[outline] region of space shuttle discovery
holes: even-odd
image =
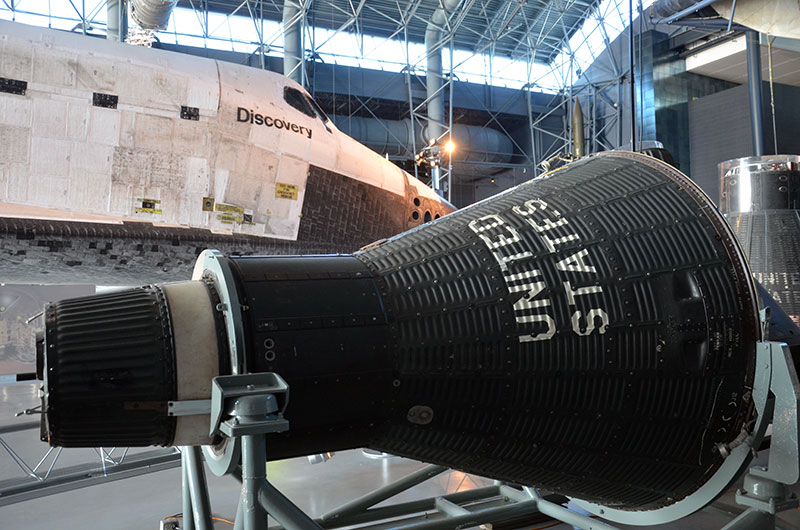
[[[2,281],[31,283],[82,282],[111,285],[186,278],[198,254],[205,248],[218,248],[233,254],[295,254],[349,252],[451,212],[454,208],[424,184],[338,130],[303,88],[279,74],[219,61],[134,46],[2,21],[0,25],[0,255],[3,261]]]

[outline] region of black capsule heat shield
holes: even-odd
[[[405,233],[353,256],[236,258],[205,254],[197,265],[207,282],[214,281],[214,272],[201,264],[224,261],[225,281],[215,285],[237,332],[236,350],[250,371],[274,371],[287,380],[293,394],[285,414],[291,429],[268,439],[269,460],[365,446],[502,480],[534,486],[623,510],[650,510],[677,504],[710,481],[725,460],[716,446],[734,441],[754,416],[750,398],[760,326],[754,283],[733,232],[708,198],[689,179],[661,161],[631,153],[610,153],[583,159],[540,178]],[[78,360],[88,368],[108,350],[128,355],[108,332],[93,342],[71,343],[69,367],[48,351],[45,378],[53,407],[67,390],[79,398],[111,379],[76,374]],[[165,330],[186,321],[172,303],[169,323],[156,313],[142,311],[153,363],[170,363]],[[68,419],[48,406],[51,427],[73,433],[85,425],[95,431],[81,442],[102,442],[101,417]],[[167,386],[171,367],[163,367],[150,374],[126,368],[120,373]],[[171,399],[163,388],[152,388],[153,397],[138,401],[164,402]],[[46,342],[59,326],[48,319]],[[116,412],[96,407],[83,412],[91,415]],[[161,430],[146,439],[163,443]],[[56,352],[67,342],[54,342]]]

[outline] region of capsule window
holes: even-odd
[[[427,223],[431,221],[432,219],[431,213],[430,211],[426,211],[424,217],[424,222]]]
[[[418,207],[421,203],[419,198],[417,197],[416,196],[413,200],[414,205]]]
[[[313,118],[317,117],[314,110],[307,100],[304,94],[300,90],[287,86],[284,89],[284,99],[290,106]]]
[[[412,218],[415,220],[417,220],[421,217],[420,216],[419,212],[415,210],[412,214]]]

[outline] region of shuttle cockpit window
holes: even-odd
[[[319,116],[322,121],[326,123],[330,121],[330,119],[314,99],[308,96],[306,96],[307,99]]]
[[[307,99],[301,91],[292,87],[286,86],[284,89],[284,98],[287,103],[296,109],[313,118],[318,117],[314,109],[309,103]]]

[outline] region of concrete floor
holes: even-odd
[[[166,470],[14,504],[0,508],[0,530],[83,530],[87,529],[122,530],[158,529],[160,519],[181,512],[181,477],[179,468]],[[369,459],[359,450],[338,453],[329,462],[313,465],[304,458],[275,462],[268,464],[268,477],[276,487],[312,516],[317,516],[424,466],[421,462],[398,458]],[[396,497],[398,502],[440,495],[491,484],[487,479],[450,471]],[[713,506],[681,521],[649,528],[668,530],[687,529],[708,530],[719,529],[732,519],[731,513],[725,513],[726,505],[736,509],[733,493],[729,492]],[[37,401],[35,385],[17,383],[0,386],[0,426],[30,420],[36,417],[13,418],[13,412],[35,405]],[[227,477],[217,477],[208,473],[213,513],[223,519],[234,520],[240,487],[237,482]],[[38,431],[28,431],[2,437],[29,462],[36,463],[47,448],[38,438]],[[99,459],[90,449],[72,449],[64,451],[57,466]],[[24,476],[5,450],[0,447],[0,480]],[[779,527],[788,530],[800,530],[800,511],[792,510],[780,514]],[[571,528],[566,524],[543,523],[527,530],[548,528],[563,530]],[[230,528],[229,524],[218,520],[216,528]]]

